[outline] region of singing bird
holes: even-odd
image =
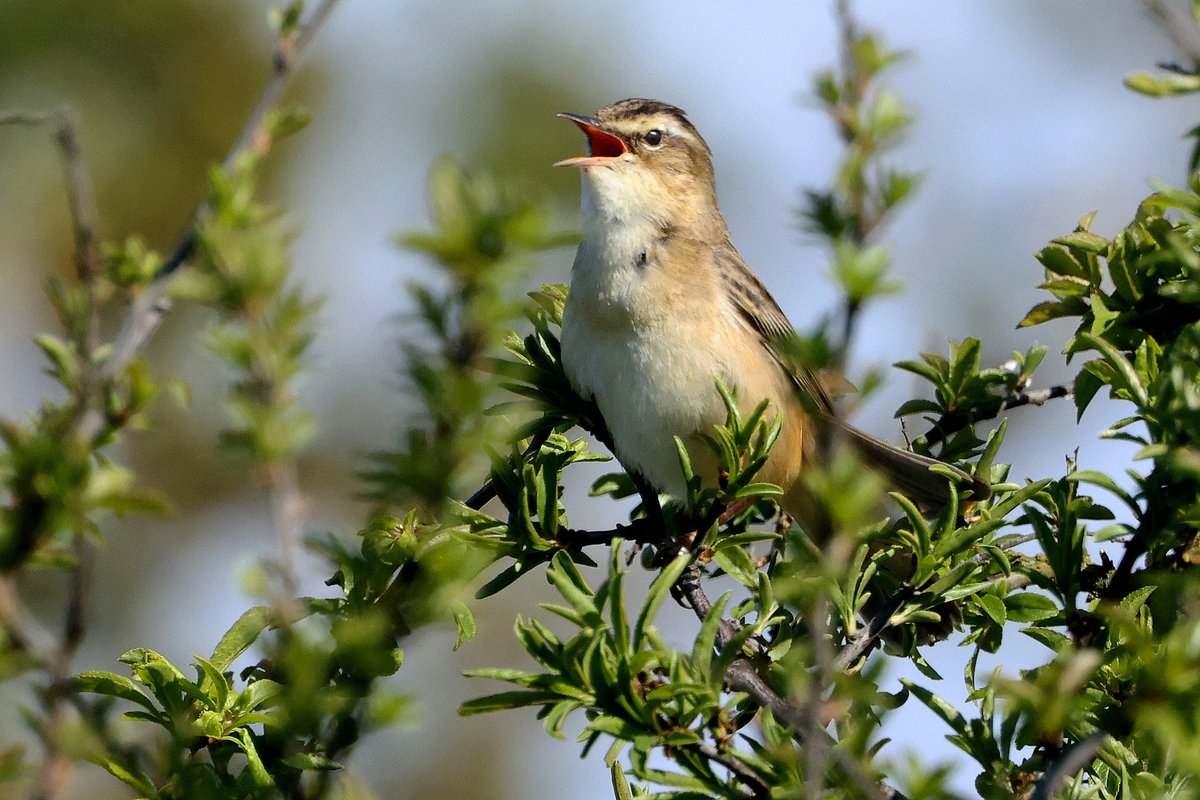
[[[789,366],[778,345],[793,334],[792,326],[768,290],[735,249],[718,206],[710,148],[680,109],[659,101],[634,98],[605,106],[594,117],[562,113],[586,133],[590,154],[557,162],[582,170],[582,239],[574,261],[562,325],[562,361],[571,384],[581,396],[594,399],[611,434],[615,454],[626,469],[638,473],[660,492],[681,499],[686,489],[674,437],[683,439],[698,473],[715,481],[715,460],[695,435],[725,422],[726,412],[716,386],[717,379],[738,390],[740,402],[751,409],[765,398],[783,419],[781,434],[757,479],[774,483],[784,489],[783,509],[804,518],[803,470],[817,455],[818,427],[825,426],[853,445],[865,463],[883,473],[894,488],[927,507],[943,506],[949,495],[947,478],[928,470],[936,461],[881,441],[839,420],[825,391],[810,371]],[[975,484],[976,496],[987,490],[961,471],[960,481]]]

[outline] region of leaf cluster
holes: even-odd
[[[448,155],[435,162],[428,178],[434,232],[409,234],[400,240],[403,245],[433,258],[446,289],[440,293],[425,285],[410,286],[418,329],[405,348],[405,374],[427,419],[410,427],[398,449],[372,453],[363,474],[373,499],[407,505],[415,499],[432,512],[442,507],[446,498],[463,495],[466,477],[481,474],[487,466],[482,457],[489,448],[500,448],[510,438],[502,417],[482,413],[495,399],[498,379],[487,367],[510,331],[513,321],[527,311],[526,303],[513,296],[512,287],[527,271],[533,254],[574,241],[573,235],[552,232],[548,214],[514,195],[488,174],[470,172]]]

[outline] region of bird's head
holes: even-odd
[[[559,161],[556,166],[581,167],[596,211],[609,218],[650,217],[665,227],[704,223],[706,217],[718,217],[713,171],[709,147],[680,109],[659,101],[635,98],[620,101],[603,108],[593,117],[570,113],[559,114],[577,124],[587,136],[590,154]]]

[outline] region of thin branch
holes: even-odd
[[[824,597],[818,595],[807,612],[809,633],[814,662],[804,706],[813,711],[820,708],[828,686],[832,684],[830,667],[832,656],[828,639],[828,603]],[[823,736],[827,722],[821,714],[811,712],[805,715],[808,732],[805,753],[805,792],[810,800],[818,800],[824,793],[832,747],[828,736]]]
[[[74,262],[78,279],[89,291],[89,308],[81,348],[89,358],[99,344],[99,304],[94,295],[95,283],[101,272],[99,245],[100,222],[91,179],[86,168],[79,143],[77,120],[70,108],[65,106],[54,111],[40,112],[13,111],[0,113],[0,125],[16,125],[30,127],[50,124],[55,127],[54,135],[61,157],[74,243]]]
[[[921,437],[930,446],[940,443],[968,425],[994,418],[1007,410],[1028,405],[1040,406],[1051,400],[1071,396],[1073,392],[1071,386],[1055,385],[1046,388],[1019,392],[999,399],[974,409],[965,414],[957,412],[944,415]]]
[[[62,153],[66,175],[66,184],[74,234],[76,267],[80,280],[88,284],[100,273],[99,234],[99,218],[92,183],[82,160],[74,116],[70,109],[62,108],[56,115],[60,123],[56,136]]]
[[[609,544],[618,539],[643,544],[655,543],[662,540],[662,531],[654,526],[644,517],[623,525],[618,525],[611,529],[595,530],[564,529],[559,532],[556,538],[560,544],[569,548]]]
[[[144,346],[172,306],[166,292],[167,279],[194,253],[196,227],[208,208],[207,199],[195,211],[184,228],[173,251],[165,260],[153,284],[140,295],[133,305],[125,324],[115,342],[113,352],[104,365],[105,377],[112,377],[120,373]],[[302,56],[338,0],[322,0],[305,22],[298,26],[293,35],[278,40],[272,62],[272,71],[236,140],[222,164],[224,169],[230,169],[245,152],[264,149],[270,143],[263,126],[268,114],[278,103],[286,86]]]
[[[701,573],[699,567],[693,563],[683,573],[672,589],[677,601],[682,605],[691,608],[701,622],[708,616],[712,607],[700,581]],[[718,622],[716,641],[717,648],[722,650],[728,646],[742,629],[741,625],[731,620],[722,618]],[[765,646],[759,643],[756,655],[765,652]]]
[[[64,728],[65,703],[71,693],[67,680],[75,654],[85,634],[84,595],[85,565],[87,558],[84,532],[76,529],[71,543],[76,563],[68,570],[68,594],[61,635],[57,640],[47,632],[43,641],[34,643],[40,628],[24,608],[10,578],[4,579],[1,617],[4,625],[24,647],[36,647],[38,664],[49,676],[43,700],[44,716],[38,728],[46,753],[30,796],[42,800],[59,796],[71,775],[74,758],[64,751],[60,741]],[[100,312],[99,281],[102,271],[99,249],[99,217],[91,182],[82,157],[74,114],[66,107],[39,114],[12,112],[0,116],[0,124],[56,125],[55,138],[60,150],[74,245],[74,260],[78,280],[83,289],[86,307],[81,326],[64,317],[63,321],[84,359],[83,387],[78,392],[81,419],[89,414],[101,419],[102,394],[97,377],[96,356],[100,341]]]
[[[1140,558],[1146,555],[1148,551],[1148,536],[1142,527],[1147,523],[1143,522],[1126,543],[1122,558],[1114,572],[1106,590],[1103,595],[1108,598],[1119,598],[1125,596],[1129,591],[1134,567]]]
[[[1065,781],[1078,773],[1092,762],[1105,740],[1107,734],[1098,731],[1073,745],[1039,781],[1030,800],[1050,800]]]
[[[700,742],[687,747],[699,755],[722,765],[751,790],[753,800],[764,800],[770,797],[770,788],[759,774],[743,762],[705,742]]]
[[[62,740],[65,730],[67,705],[75,691],[70,679],[72,661],[85,632],[85,562],[87,555],[83,533],[76,532],[73,543],[73,551],[77,562],[69,574],[68,598],[61,639],[47,668],[49,680],[43,700],[45,711],[44,717],[37,727],[45,750],[45,756],[30,795],[33,800],[50,800],[59,796],[66,787],[74,768],[75,759],[69,749],[64,749]]]

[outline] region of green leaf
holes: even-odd
[[[595,595],[569,556],[565,551],[557,551],[552,561],[552,566],[547,572],[547,576],[562,596],[590,627],[598,627],[604,624],[595,602]]]
[[[715,650],[717,637],[725,609],[732,596],[732,592],[725,592],[714,602],[705,617],[692,649],[692,661],[697,671],[703,674],[708,674]]]
[[[998,625],[1003,626],[1007,621],[1007,612],[1004,600],[993,594],[983,594],[978,597],[980,605],[988,616]]]
[[[226,709],[231,687],[223,672],[214,666],[211,662],[195,655],[196,664],[200,670],[203,677],[199,684],[201,690],[207,693],[208,697],[212,699],[210,706],[213,710],[222,711]]]
[[[517,562],[507,567],[479,588],[474,595],[476,599],[484,599],[498,593],[513,583],[523,575],[530,571],[530,567],[521,562]]]
[[[625,778],[621,765],[619,761],[613,761],[610,770],[611,779],[616,800],[633,800],[633,795],[628,782]]]
[[[614,649],[622,655],[630,651],[630,631],[625,607],[624,584],[624,572],[621,565],[621,552],[623,541],[615,540],[611,546],[609,573],[608,598],[609,613]]]
[[[1154,97],[1163,97],[1200,91],[1200,75],[1175,73],[1169,73],[1162,75],[1154,75],[1144,71],[1136,71],[1127,76],[1124,82],[1127,88],[1139,93]]]
[[[1099,377],[1087,370],[1081,369],[1075,378],[1072,391],[1075,405],[1077,410],[1077,421],[1082,418],[1084,412],[1097,393],[1105,384]]]
[[[120,781],[133,788],[144,798],[158,798],[160,795],[151,777],[139,769],[134,773],[132,766],[119,762],[115,758],[105,755],[95,762]]]
[[[1094,470],[1077,470],[1066,475],[1067,482],[1085,483],[1102,488],[1109,492],[1118,498],[1136,514],[1140,513],[1140,508],[1134,498],[1124,489],[1117,484],[1113,478],[1105,473]]]
[[[458,635],[452,650],[457,651],[463,644],[475,638],[477,631],[475,616],[469,607],[461,601],[457,600],[451,604],[451,612],[457,628]]]
[[[1026,591],[1012,594],[1006,597],[1004,601],[1006,606],[1008,619],[1014,622],[1037,622],[1054,617],[1062,611],[1051,598],[1044,595]]]
[[[691,554],[686,552],[678,555],[665,567],[651,585],[647,598],[637,618],[632,637],[632,648],[635,652],[641,650],[645,641],[647,631],[658,609],[691,561]]]
[[[784,493],[781,488],[773,484],[762,482],[748,484],[738,489],[732,496],[737,499],[757,497],[761,498],[778,497],[782,496]]]
[[[1086,267],[1073,258],[1065,248],[1057,246],[1048,246],[1035,255],[1037,259],[1050,272],[1063,276],[1086,279],[1088,274]]]
[[[1079,338],[1093,348],[1099,351],[1104,357],[1105,362],[1112,366],[1116,373],[1112,386],[1125,389],[1131,400],[1141,408],[1145,408],[1150,404],[1146,388],[1130,363],[1115,346],[1105,339],[1084,332],[1079,334]]]
[[[466,701],[459,708],[458,712],[460,716],[471,716],[501,710],[507,710],[525,707],[546,705],[559,699],[559,695],[553,692],[542,690],[531,690],[527,691],[511,691],[498,693]]]
[[[157,708],[153,702],[134,681],[129,678],[106,671],[87,671],[75,676],[74,683],[78,691],[98,694],[115,697],[130,701],[152,712],[157,712]]]
[[[276,141],[293,136],[305,128],[312,121],[312,115],[309,110],[301,106],[284,106],[271,110],[264,119],[263,127]]]
[[[1119,602],[1120,607],[1125,610],[1131,613],[1137,612],[1144,604],[1157,587],[1152,585],[1142,587],[1133,591]]]
[[[48,373],[54,377],[67,389],[74,389],[79,385],[82,369],[81,361],[73,345],[51,334],[40,334],[34,337],[34,341],[52,363],[54,367]]]
[[[1089,304],[1081,298],[1070,296],[1056,301],[1048,301],[1035,305],[1018,324],[1017,328],[1023,328],[1044,323],[1052,319],[1070,316],[1081,316],[1089,310]]]
[[[253,785],[257,788],[269,789],[275,786],[273,779],[263,763],[258,753],[253,734],[249,729],[243,728],[237,730],[236,736],[231,740],[239,743],[247,761],[246,768],[253,781]]]
[[[1041,643],[1056,653],[1064,652],[1074,646],[1069,637],[1057,631],[1040,627],[1028,627],[1021,629],[1021,633]]]
[[[940,696],[910,680],[902,678],[901,682],[912,694],[952,728],[960,736],[968,736],[968,724],[962,714],[950,703]]]
[[[317,753],[299,752],[282,759],[282,763],[292,768],[304,770],[333,771],[343,769],[341,764]]]
[[[237,705],[244,713],[252,711],[262,706],[283,693],[285,689],[283,685],[275,681],[267,679],[259,679],[250,684],[238,696]]]
[[[1098,235],[1085,230],[1080,230],[1052,240],[1054,244],[1076,248],[1088,253],[1103,254],[1108,250],[1109,241]]]
[[[271,622],[274,617],[274,610],[268,606],[258,606],[245,611],[222,637],[215,647],[209,660],[214,668],[219,672],[229,669],[233,662],[253,644],[261,633]]]

